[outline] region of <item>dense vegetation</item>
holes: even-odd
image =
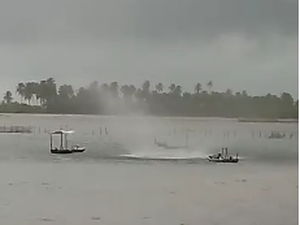
[[[0,107],[0,112],[50,113],[85,114],[145,114],[159,116],[206,116],[229,117],[282,118],[298,118],[298,100],[294,101],[291,95],[284,92],[279,96],[268,94],[265,96],[249,96],[246,91],[233,93],[229,88],[224,92],[217,92],[213,91],[213,85],[212,81],[208,82],[205,89],[201,83],[196,83],[194,93],[183,92],[180,85],[172,84],[166,88],[160,83],[156,84],[152,89],[149,80],[143,83],[141,88],[137,88],[133,85],[120,85],[116,82],[99,85],[96,81],[92,83],[87,87],[82,87],[75,92],[71,85],[63,85],[58,88],[53,77],[38,83],[37,82],[19,83],[16,88],[16,92],[20,97],[20,103],[13,101],[12,92],[8,91],[4,94],[4,99]]]

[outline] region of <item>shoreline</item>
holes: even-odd
[[[35,112],[0,112],[0,116],[21,115],[33,115],[38,116],[36,115],[53,116],[82,116],[115,117],[143,117],[164,118],[174,118],[202,119],[207,119],[236,120],[236,122],[243,123],[298,123],[298,119],[290,118],[275,118],[277,119],[269,118],[247,118],[233,117],[211,116],[177,116],[167,115],[165,116],[141,114],[104,114],[77,114],[53,113],[39,112],[41,113]]]
[[[286,119],[282,119],[278,118],[276,119],[260,118],[238,118],[238,122],[242,122],[246,123],[245,122],[249,123],[253,122],[252,123],[256,122],[273,123],[298,123],[298,119],[294,119],[290,118]]]

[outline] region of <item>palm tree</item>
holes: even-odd
[[[129,88],[130,88],[131,96],[133,96],[134,95],[136,91],[136,87],[134,85],[130,85]]]
[[[292,96],[288,93],[287,92],[283,92],[280,97],[280,99],[284,105],[288,106],[292,106],[294,104],[294,100]]]
[[[142,88],[141,96],[143,100],[147,100],[149,99],[150,91],[150,82],[147,80],[143,83]]]
[[[131,92],[132,94],[131,89],[129,85],[123,85],[122,87],[121,85],[120,91],[122,92],[123,96],[124,99],[128,99],[132,97]]]
[[[170,93],[174,93],[176,88],[176,86],[173,82],[169,87]]]
[[[12,93],[10,91],[6,91],[6,93],[5,93],[3,98],[6,103],[9,104],[10,104],[13,98],[12,97]]]
[[[64,99],[69,99],[73,97],[74,95],[74,91],[72,86],[70,85],[63,85],[59,87],[59,96]]]
[[[232,96],[232,90],[228,88],[225,93],[225,95],[229,97]]]
[[[112,82],[109,87],[109,90],[113,97],[117,98],[119,95],[119,93],[118,88],[119,90],[118,82]]]
[[[213,86],[213,82],[211,81],[210,80],[207,84],[207,88],[208,87],[210,94],[211,92],[211,90]]]
[[[27,82],[25,85],[24,96],[25,100],[27,100],[29,105],[30,105],[32,97],[33,97],[34,88],[33,87],[33,83],[31,82]]]
[[[181,96],[182,91],[182,87],[179,85],[177,85],[174,92],[176,95]]]
[[[38,93],[40,100],[41,105],[44,105],[46,101],[47,97],[47,84],[46,80],[42,80],[42,82],[41,80],[38,88]]]
[[[242,92],[242,96],[245,97],[249,96],[248,95],[246,91],[244,89]]]
[[[19,95],[21,99],[21,104],[25,95],[25,87],[24,83],[19,83],[17,86],[17,87],[16,91],[18,95]]]
[[[42,99],[41,87],[40,83],[36,83],[35,88],[35,94],[36,100],[38,103],[38,104],[42,105],[43,100]]]
[[[143,83],[142,88],[142,89],[145,94],[148,93],[149,93],[150,89],[150,82],[147,80]]]
[[[162,92],[164,88],[162,83],[158,83],[156,86],[156,90],[159,94],[160,93]]]
[[[40,99],[41,104],[44,106],[49,105],[51,101],[55,100],[54,99],[57,95],[56,84],[54,79],[53,78],[49,78],[46,80],[42,80],[38,86],[36,91],[32,91],[35,92],[36,99]],[[30,97],[29,95],[27,98],[27,100],[29,96]],[[33,86],[35,86],[34,84]]]
[[[197,83],[195,87],[195,91],[198,95],[202,89],[202,84],[201,83]]]
[[[81,106],[82,105],[86,106],[87,101],[89,96],[88,91],[88,90],[82,87],[80,87],[77,92],[76,97],[77,104],[78,102]]]
[[[48,78],[46,82],[47,86],[46,84],[46,90],[47,90],[46,94],[47,98],[47,101],[52,100],[53,100],[53,98],[57,95],[56,88],[56,84],[54,79],[52,78]]]
[[[40,97],[39,92],[39,84],[35,82],[30,82],[31,87],[33,96],[35,99],[35,103],[37,106],[37,103]]]
[[[183,94],[183,98],[186,99],[191,98],[191,94],[188,92],[184,92]]]

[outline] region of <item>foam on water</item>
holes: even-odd
[[[118,158],[130,159],[141,160],[168,160],[170,161],[174,160],[178,161],[180,160],[184,161],[189,160],[206,160],[209,151],[207,150],[203,150],[195,151],[197,150],[177,149],[169,149],[169,150],[158,148],[160,149],[154,148],[149,148],[149,151],[144,151],[146,150],[123,154],[118,155]],[[250,158],[248,158],[244,156],[239,157],[240,160],[246,160]]]
[[[144,145],[134,149],[130,150],[130,152],[125,154],[120,154],[119,156],[121,157],[135,159],[139,159],[144,160],[148,159],[155,160],[178,160],[197,159],[204,159],[205,157],[205,151],[201,151],[201,150],[196,151],[191,149],[178,147],[174,146],[176,148],[169,149],[165,149],[154,145],[150,146]]]
[[[161,160],[165,160],[163,159],[170,160],[178,160],[183,159],[181,160],[192,159],[206,159],[204,158],[206,157],[201,154],[196,153],[192,154],[183,154],[177,153],[173,154],[163,153],[159,154],[153,153],[139,153],[135,154],[128,154],[120,155],[120,157],[136,159],[144,159]]]
[[[273,130],[284,131],[288,134],[298,132],[297,126],[292,124],[242,124],[233,122],[218,120],[218,123],[212,121],[187,119],[172,119],[172,121],[161,118],[127,118],[117,117],[75,116],[11,115],[7,118],[0,118],[0,124],[24,125],[25,126],[34,125],[36,128],[34,133],[26,135],[20,134],[0,134],[0,140],[2,148],[0,152],[0,157],[1,161],[9,160],[36,161],[70,161],[74,160],[79,161],[91,160],[96,161],[103,160],[120,160],[125,159],[145,160],[149,159],[154,160],[200,160],[205,159],[207,155],[218,153],[222,147],[228,147],[229,153],[233,155],[239,152],[239,158],[246,161],[275,162],[297,162],[298,156],[297,145],[298,147],[298,141],[295,134],[293,139],[286,138],[281,140],[262,138],[250,136],[254,132],[263,130],[263,134]],[[75,130],[75,134],[69,138],[70,144],[80,144],[87,147],[86,153],[60,156],[54,156],[49,153],[49,136],[42,131],[58,129],[63,124]],[[176,147],[174,148],[166,149],[159,147],[154,144],[155,139],[162,142],[166,142],[170,146]],[[229,138],[225,137],[222,130],[225,130],[231,133]],[[103,133],[105,126],[108,130],[108,134]],[[100,127],[102,127],[102,133],[100,133]],[[187,144],[189,147],[182,147]]]

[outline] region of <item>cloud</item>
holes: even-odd
[[[164,82],[166,87],[172,82],[180,83],[187,90],[193,90],[194,84],[199,81],[204,84],[210,80],[214,81],[216,89],[248,90],[249,93],[262,94],[269,92],[279,93],[286,90],[297,96],[297,64],[298,2],[294,0],[150,0],[68,0],[52,1],[30,0],[0,0],[0,76],[3,80],[0,89],[13,89],[16,82],[34,79],[38,80],[52,76],[60,83],[67,82],[78,86],[87,84],[91,81],[108,82],[116,80],[122,83],[133,83],[138,86],[146,79],[155,82]]]
[[[246,33],[251,36],[267,32],[276,32],[288,35],[297,35],[297,22],[298,4],[296,0],[187,0],[153,0],[149,1],[117,0],[112,1],[106,0],[72,0],[50,1],[30,0],[26,1],[16,0],[1,0],[0,5],[0,39],[7,41],[37,41],[45,39],[58,39],[71,38],[80,39],[85,37],[96,40],[111,38],[115,39],[132,38],[143,38],[155,41],[178,39],[184,39],[217,36],[224,33]]]

